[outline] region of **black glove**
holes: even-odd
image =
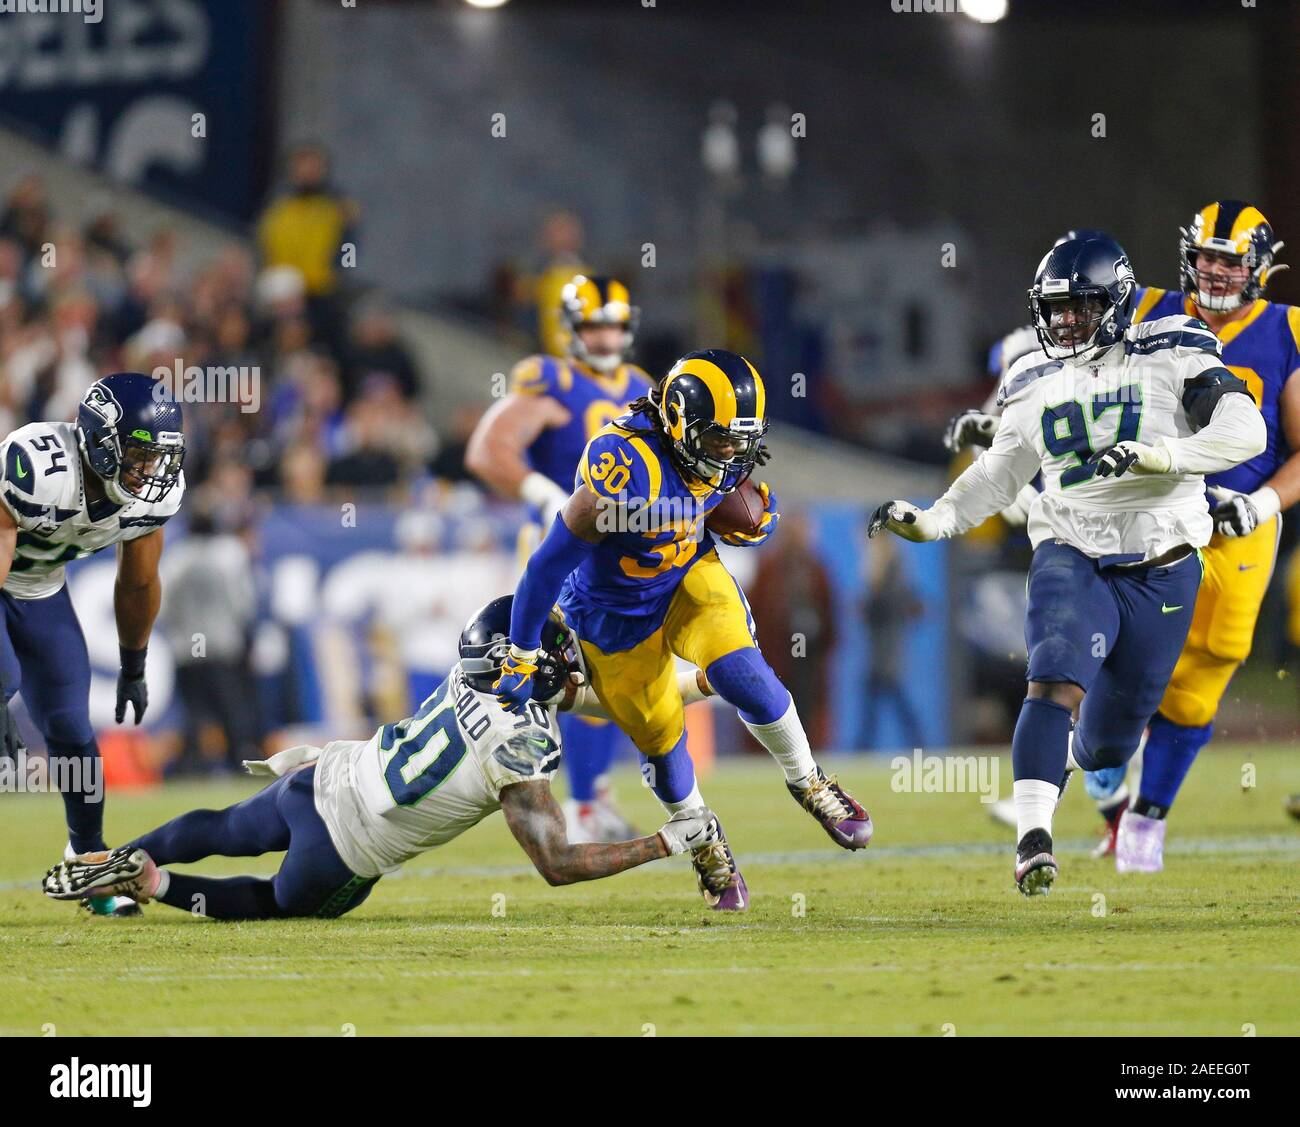
[[[1229,499],[1220,501],[1210,513],[1217,532],[1228,537],[1240,537],[1250,535],[1259,525],[1259,513],[1249,495],[1238,493]]]
[[[120,725],[124,720],[129,702],[132,706],[134,713],[134,724],[139,725],[148,705],[148,693],[144,672],[147,647],[137,650],[120,647],[121,671],[119,675],[117,685],[115,719]]]
[[[999,417],[974,409],[968,409],[950,420],[944,434],[943,441],[946,448],[955,454],[970,445],[990,447],[999,425]]]
[[[1138,459],[1138,453],[1119,444],[1107,448],[1092,455],[1087,461],[1096,465],[1096,476],[1101,477],[1113,476],[1119,479]]]
[[[0,719],[0,758],[8,757],[17,763],[21,753],[25,753],[27,749],[15,721],[8,702],[0,702],[0,708],[3,708],[3,715]]]

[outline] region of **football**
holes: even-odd
[[[738,532],[751,535],[758,533],[765,511],[763,498],[756,484],[750,479],[746,479],[735,491],[725,496],[723,500],[708,516],[706,526],[713,534],[720,536]]]

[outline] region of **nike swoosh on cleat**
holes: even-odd
[[[1183,609],[1182,605],[1173,606],[1171,607],[1162,603],[1161,608],[1162,613],[1167,614],[1176,612]]]

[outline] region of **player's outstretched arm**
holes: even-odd
[[[512,393],[492,406],[478,423],[467,445],[465,463],[468,470],[502,495],[515,499],[523,499],[541,511],[547,525],[568,499],[565,491],[545,476],[531,469],[525,458],[525,452],[544,430],[563,425],[568,419],[568,412],[552,397]]]
[[[576,490],[529,561],[516,590],[512,606],[510,630],[511,645],[493,690],[506,707],[518,711],[530,697],[542,629],[568,575],[578,567],[604,535],[599,523],[600,511],[599,498],[584,484]]]
[[[159,573],[159,563],[164,543],[162,527],[147,535],[118,545],[118,568],[114,591],[114,607],[119,640],[121,667],[118,681],[115,717],[118,724],[124,721],[128,704],[132,707],[135,725],[140,723],[148,705],[148,695],[144,675],[147,648],[153,624],[160,608],[162,591]]]
[[[645,863],[709,844],[718,834],[716,819],[706,808],[680,812],[656,834],[623,842],[571,844],[567,841],[565,819],[545,779],[508,785],[499,792],[502,809],[512,833],[548,884],[554,886],[607,877]]]

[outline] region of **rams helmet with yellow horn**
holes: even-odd
[[[578,360],[604,375],[614,371],[623,361],[633,342],[639,320],[639,309],[631,304],[629,291],[623,283],[610,277],[577,275],[564,286],[561,295],[561,319],[567,333],[569,352]],[[581,329],[595,326],[614,326],[623,328],[623,341],[618,351],[610,353],[591,352],[582,338]]]
[[[1180,270],[1182,290],[1201,308],[1217,312],[1229,312],[1260,298],[1271,275],[1288,268],[1273,261],[1284,244],[1275,241],[1272,227],[1258,208],[1239,200],[1222,200],[1208,204],[1195,215],[1189,225],[1180,231]],[[1244,266],[1248,272],[1242,285],[1214,276],[1198,264],[1202,254],[1236,267]]]
[[[717,349],[692,352],[677,361],[653,396],[662,433],[678,469],[724,493],[731,493],[749,476],[755,466],[765,464],[769,455],[762,442],[768,428],[765,388],[757,369],[741,355]]]

